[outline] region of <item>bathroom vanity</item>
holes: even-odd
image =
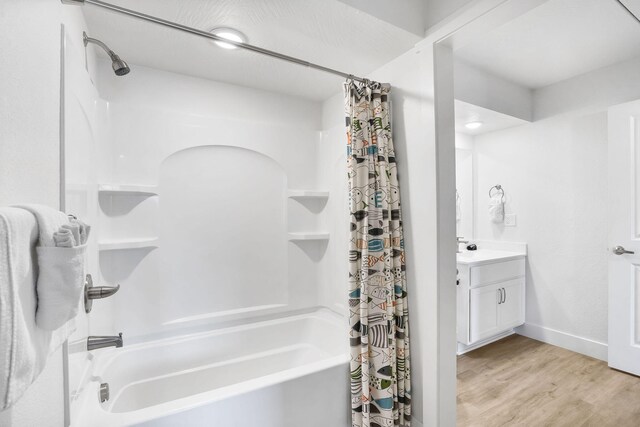
[[[460,252],[457,257],[458,278],[457,283],[457,328],[458,354],[464,353],[513,333],[513,328],[523,324],[525,320],[525,274],[526,246],[522,249],[505,250],[485,249],[479,244],[480,250]]]

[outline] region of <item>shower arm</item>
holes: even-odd
[[[88,37],[86,33],[83,33],[83,40],[85,48],[90,42],[99,46],[108,54],[112,61],[119,59],[119,57],[103,42],[99,40],[94,38]]]
[[[214,34],[149,15],[99,0],[61,0],[62,4],[73,5],[83,5],[88,4],[142,20],[213,40],[223,42],[237,47],[243,49],[318,70],[337,75],[345,78],[364,83],[369,83],[371,80],[346,73],[314,63],[249,44],[227,39]],[[105,44],[94,39],[88,39],[92,42],[98,43],[103,48],[108,49]]]

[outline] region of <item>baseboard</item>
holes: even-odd
[[[508,330],[492,337],[476,343],[470,345],[466,345],[458,342],[457,345],[457,355],[459,356],[472,351],[476,349],[502,339],[514,334],[514,330]]]
[[[592,357],[606,362],[608,358],[608,348],[607,344],[556,330],[529,323],[523,325],[515,329],[516,333],[540,341]]]

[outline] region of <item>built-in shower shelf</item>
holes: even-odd
[[[325,240],[329,240],[330,234],[325,232],[291,232],[287,234],[290,241],[311,241],[318,240],[316,241]]]
[[[158,194],[158,187],[151,185],[138,185],[116,184],[100,184],[98,187],[98,191],[103,194],[120,195],[129,195],[152,196]]]
[[[159,239],[155,237],[150,238],[138,238],[124,239],[102,240],[98,242],[98,247],[100,251],[119,250],[133,249],[144,248],[157,248],[158,246]]]
[[[304,198],[327,199],[329,196],[329,191],[325,191],[303,190],[288,190],[288,197],[296,199],[296,198],[300,198],[300,199]]]

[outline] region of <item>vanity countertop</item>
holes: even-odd
[[[482,264],[487,264],[501,261],[505,261],[527,257],[525,252],[520,252],[488,249],[479,249],[475,251],[470,251],[466,250],[457,254],[457,264],[473,265]]]

